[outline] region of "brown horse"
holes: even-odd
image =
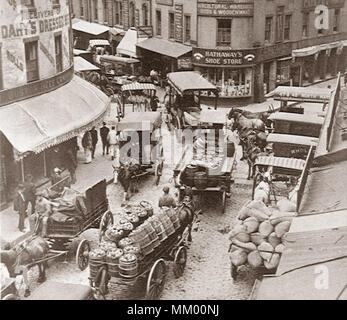
[[[136,176],[136,174],[139,170],[139,165],[127,164],[123,164],[119,167],[118,172],[118,179],[121,185],[124,189],[124,194],[123,201],[125,202],[129,200],[132,192],[138,192],[137,186],[138,180]]]
[[[14,277],[21,274],[23,275],[24,283],[26,288],[25,293],[25,297],[30,295],[29,283],[27,274],[29,269],[33,266],[37,265],[39,270],[39,282],[44,282],[46,278],[45,270],[47,266],[46,262],[35,264],[35,261],[41,260],[48,254],[49,250],[49,245],[46,240],[39,236],[34,235],[22,243],[8,250],[0,250],[0,258],[1,262],[5,264],[11,277]]]
[[[272,104],[270,105],[269,106],[268,111],[264,112],[253,112],[237,108],[232,108],[229,112],[228,116],[229,120],[233,118],[236,113],[240,114],[249,119],[259,119],[266,123],[268,119],[271,114],[276,112],[276,111]]]
[[[230,120],[232,119],[234,120],[232,128],[233,132],[236,129],[239,133],[246,130],[251,129],[262,132],[265,132],[265,125],[263,121],[259,119],[250,119],[244,116],[242,113],[238,112],[234,112],[228,115],[232,117],[228,119]]]

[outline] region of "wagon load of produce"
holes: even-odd
[[[281,255],[285,248],[284,241],[286,234],[290,228],[292,220],[295,216],[295,212],[283,212],[270,210],[263,202],[255,200],[246,204],[240,211],[238,217],[238,222],[233,228],[229,234],[229,240],[231,241],[230,252],[230,260],[233,266],[238,267],[247,263],[253,268],[264,267],[269,270],[275,270],[279,263]]]
[[[95,277],[98,271],[102,266],[106,265],[106,251],[101,248],[96,248],[89,253],[89,261],[90,275],[93,279]]]

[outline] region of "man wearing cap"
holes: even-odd
[[[24,194],[25,188],[26,187],[22,184],[19,184],[17,188],[17,190],[14,201],[14,210],[19,214],[18,229],[22,232],[24,232],[24,224],[26,213],[26,202]]]
[[[174,208],[176,207],[176,202],[175,200],[169,193],[170,190],[169,187],[165,187],[164,186],[163,191],[164,194],[160,197],[158,207],[159,205],[159,208],[165,207]]]
[[[103,126],[100,129],[100,136],[101,138],[103,151],[103,155],[105,155],[105,152],[108,156],[109,152],[109,146],[107,138],[109,133],[110,129],[107,127],[105,122],[103,122]]]

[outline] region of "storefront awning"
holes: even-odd
[[[74,68],[75,72],[92,71],[97,71],[101,69],[99,68],[88,61],[81,57],[74,57]]]
[[[320,51],[333,49],[336,48],[340,48],[344,46],[344,42],[341,41],[330,43],[314,46],[298,49],[292,51],[292,56],[293,58],[310,56],[316,54],[320,52]]]
[[[100,57],[100,62],[119,63],[125,63],[130,64],[137,63],[141,62],[138,60],[133,58],[129,58],[117,56],[109,55],[104,55]]]
[[[121,91],[130,91],[147,90],[155,90],[156,92],[156,88],[153,84],[149,83],[130,83],[132,84],[127,84],[122,86],[121,89]]]
[[[73,49],[73,52],[74,56],[79,56],[83,54],[88,54],[92,52],[89,51],[77,49]]]
[[[160,112],[133,112],[126,114],[124,118],[117,124],[117,131],[152,131],[161,126],[162,119]]]
[[[72,80],[67,84],[53,91],[39,96],[14,103],[0,108],[0,130],[14,147],[17,159],[24,157],[26,152],[32,152],[39,153],[48,148],[61,143],[76,136],[102,121],[108,105],[109,101],[108,97],[101,91],[91,84],[83,80],[75,75]]]
[[[99,35],[103,33],[108,32],[110,28],[108,26],[100,25],[102,24],[93,23],[81,20],[74,23],[73,22],[72,28],[73,30],[82,32],[87,33],[93,35]]]
[[[283,86],[279,86],[273,91],[266,95],[267,98],[274,98],[274,100],[285,101],[309,102],[316,103],[325,103],[330,101],[331,97],[332,89],[319,88],[297,87]]]
[[[136,51],[136,45],[143,41],[147,39],[148,38],[138,38],[138,33],[135,28],[130,28],[125,34],[123,38],[117,47],[117,54],[124,55],[134,58],[137,58]]]
[[[202,76],[200,73],[187,71],[188,72],[174,72],[168,74],[168,80],[170,85],[171,85],[182,95],[190,91],[211,91],[218,92],[217,86],[215,86]]]
[[[124,36],[126,32],[122,29],[116,28],[112,27],[114,28],[110,28],[109,32],[111,36],[112,35],[113,36],[122,35]]]
[[[177,59],[178,58],[192,51],[192,47],[188,46],[182,44],[153,37],[146,40],[137,45],[140,48],[157,53],[170,57]]]

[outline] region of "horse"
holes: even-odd
[[[138,182],[136,176],[134,179],[134,176],[139,169],[139,165],[127,164],[121,164],[119,168],[118,169],[118,179],[121,185],[124,189],[124,194],[123,201],[125,202],[129,200],[130,198],[128,191],[130,191],[130,193],[134,192],[138,192],[137,185]]]
[[[265,125],[263,121],[259,119],[249,119],[240,113],[235,112],[234,114],[233,112],[232,118],[234,121],[232,128],[233,131],[236,130],[239,132],[241,132],[248,129],[252,129],[261,132],[265,132]]]
[[[25,287],[25,297],[30,295],[29,283],[27,274],[30,267],[26,266],[38,260],[43,259],[48,253],[50,249],[47,241],[41,237],[36,235],[34,235],[22,243],[10,249],[0,251],[0,259],[2,263],[4,263],[8,270],[10,277],[14,277],[18,275],[22,274],[23,276]],[[36,264],[39,270],[39,277],[38,282],[44,282],[46,279],[46,275],[45,271],[47,267],[47,262],[44,262]]]
[[[269,106],[268,111],[264,112],[253,112],[237,108],[233,108],[229,111],[228,116],[228,118],[229,120],[233,118],[234,118],[235,113],[240,114],[249,119],[259,119],[266,123],[269,117],[272,113],[276,112],[272,104],[270,105]]]

